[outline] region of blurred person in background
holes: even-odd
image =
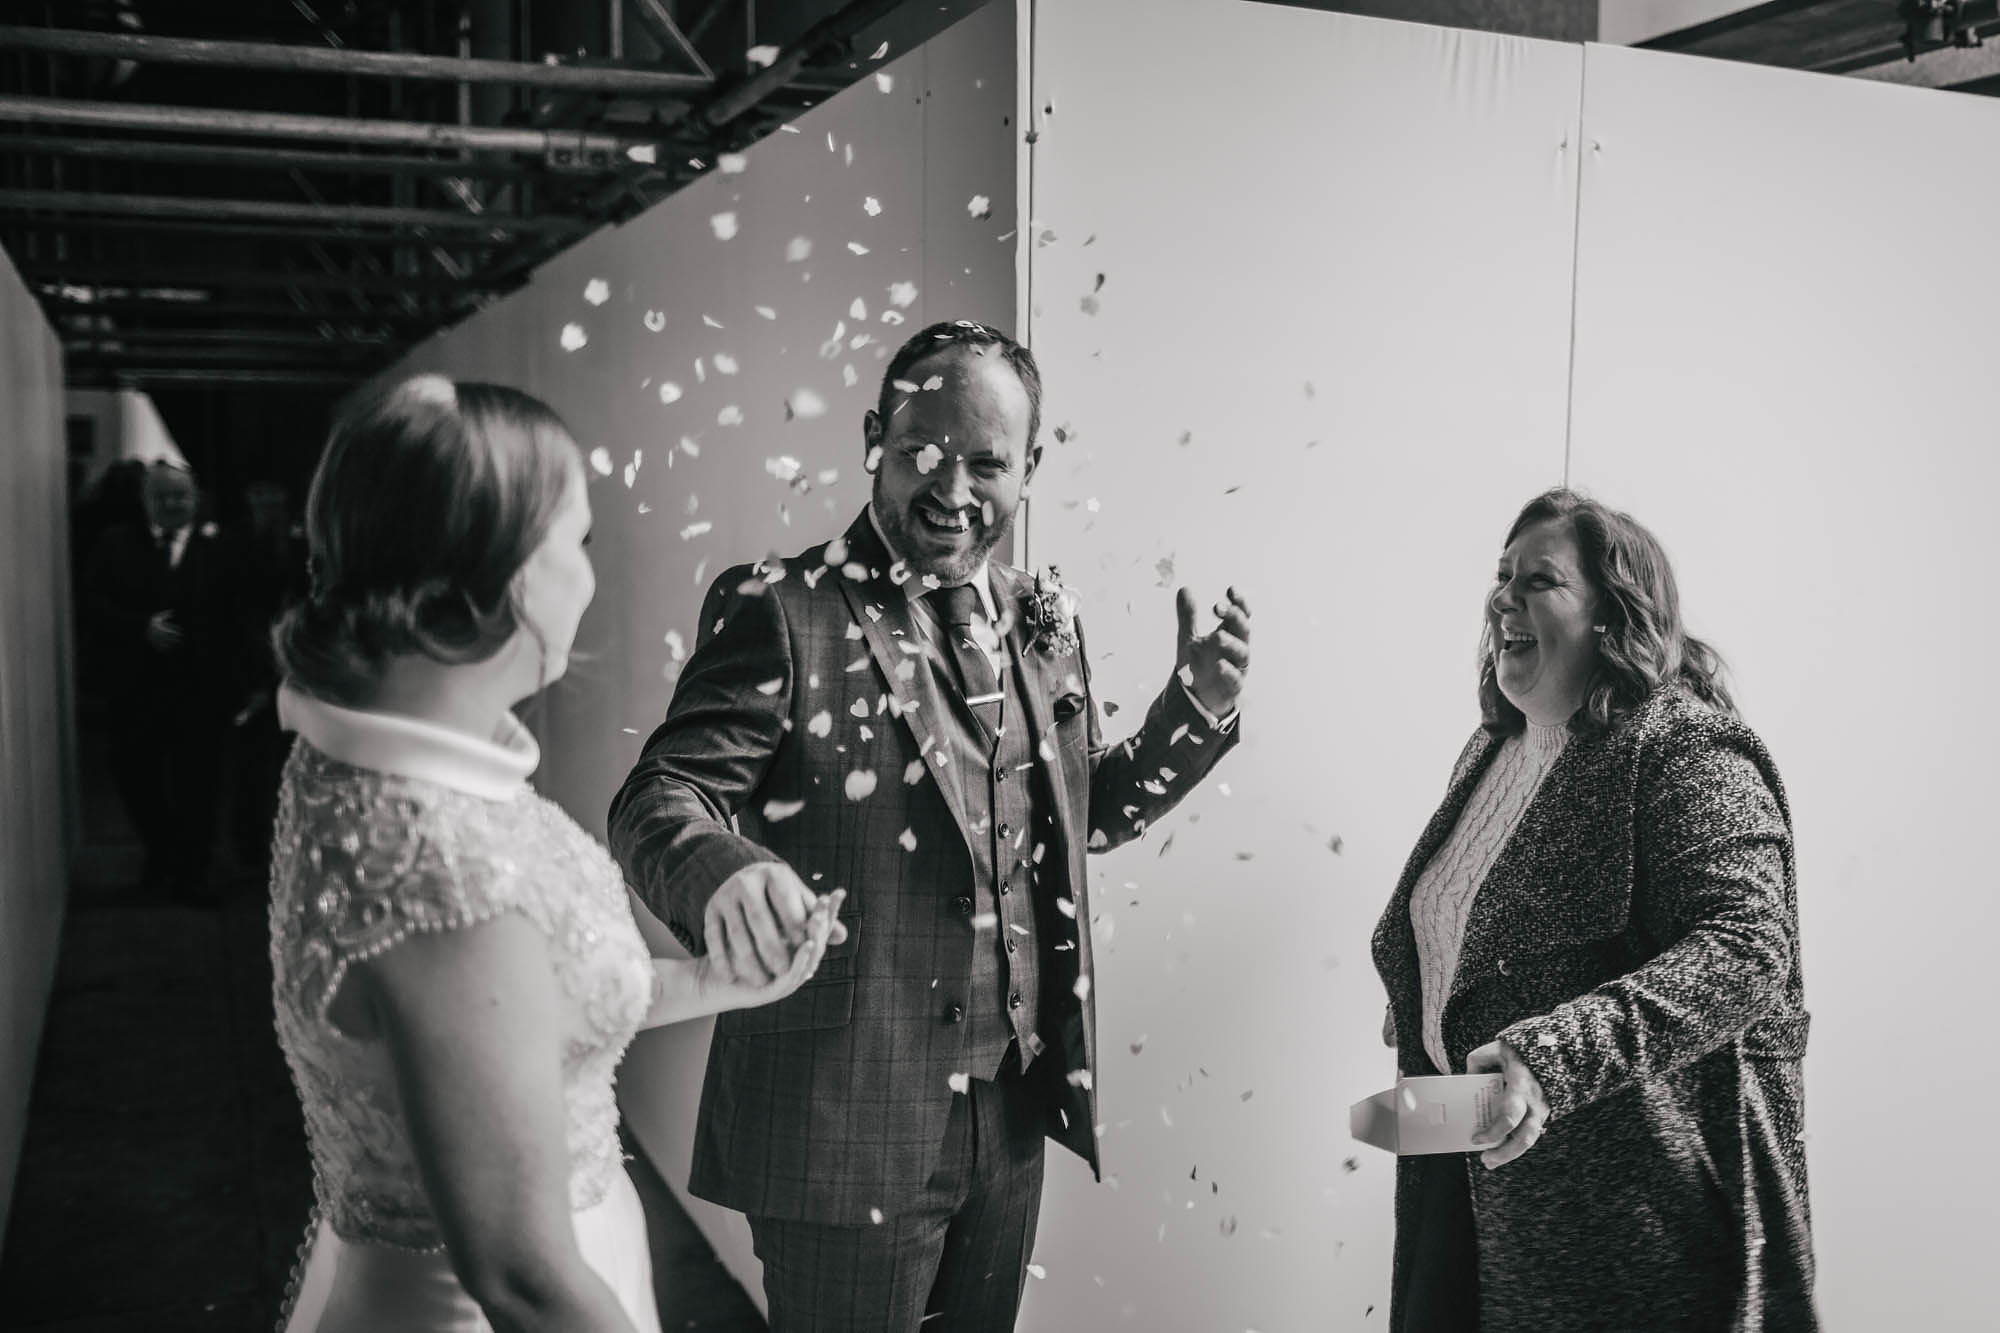
[[[111,776],[146,851],[140,889],[200,904],[216,900],[210,870],[218,804],[222,747],[230,711],[239,697],[234,564],[217,525],[200,518],[201,494],[191,471],[162,461],[145,468],[142,491],[144,520],[108,526],[94,543],[81,580],[81,617],[96,658],[95,676],[105,696]]]

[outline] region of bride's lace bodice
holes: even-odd
[[[573,1210],[598,1204],[621,1168],[613,1074],[650,1003],[654,973],[616,866],[597,841],[524,783],[454,782],[454,764],[408,763],[399,773],[335,758],[320,746],[365,760],[381,752],[372,734],[355,745],[349,723],[373,728],[380,719],[292,696],[286,701],[302,735],[285,768],[274,840],[270,924],[277,1034],[302,1104],[322,1214],[343,1239],[430,1250],[444,1243],[417,1172],[392,1066],[383,1041],[350,1038],[326,1014],[349,965],[381,954],[417,932],[453,930],[517,911],[544,932],[564,999],[563,1088]],[[402,737],[391,736],[392,761],[423,728],[402,723]]]

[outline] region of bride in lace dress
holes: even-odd
[[[495,1329],[658,1333],[643,1215],[619,1154],[613,1073],[636,1029],[781,998],[810,976],[830,938],[839,943],[836,894],[822,899],[782,978],[759,986],[733,979],[724,961],[649,958],[617,868],[597,842],[527,784],[539,750],[509,708],[564,673],[574,632],[596,586],[587,553],[590,507],[578,448],[549,408],[514,390],[422,376],[367,397],[335,426],[308,500],[315,594],[282,621],[274,637],[287,674],[280,715],[299,738],[286,768],[274,844],[270,922],[277,1032],[302,1102],[319,1201],[279,1327],[287,1333],[435,1333]]]

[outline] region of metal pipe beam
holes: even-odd
[[[435,123],[163,105],[114,103],[0,94],[0,121],[91,126],[118,129],[212,133],[261,138],[285,138],[437,149],[459,149],[536,155],[555,160],[581,159],[612,162],[655,160],[665,146],[651,139],[635,139],[590,132]]]
[[[633,97],[680,98],[712,92],[714,80],[697,75],[602,64],[554,64],[253,42],[197,39],[0,25],[0,47],[162,64],[171,64],[321,74],[523,86]]]
[[[443,311],[414,313],[391,307],[356,310],[329,311],[280,302],[233,301],[193,301],[156,297],[119,297],[84,301],[79,291],[60,291],[40,295],[52,318],[59,320],[99,315],[142,318],[150,322],[211,319],[245,319],[274,322],[349,323],[422,329],[444,317]]]
[[[412,155],[352,153],[244,145],[198,144],[147,140],[81,138],[62,135],[0,135],[0,155],[43,154],[103,160],[135,160],[153,163],[291,170],[360,175],[398,174],[456,177],[514,177],[537,171],[538,167],[510,158],[427,157]]]
[[[586,219],[547,216],[526,218],[490,214],[472,215],[454,211],[355,205],[320,205],[258,200],[105,194],[61,191],[0,189],[0,208],[34,209],[101,215],[334,224],[399,228],[487,231],[573,236],[594,230],[597,224]]]
[[[712,80],[713,72],[688,38],[681,31],[663,0],[632,0],[634,15],[663,49],[676,53],[680,59],[688,63],[697,76]]]
[[[700,121],[713,128],[727,124],[793,80],[811,57],[831,44],[846,40],[900,7],[904,0],[854,0],[810,29],[786,49],[769,66],[715,97],[698,113]]]
[[[307,354],[298,349],[249,345],[234,347],[191,347],[152,351],[101,350],[91,343],[77,344],[64,342],[65,360],[80,367],[245,365],[250,366],[291,363],[324,367],[330,362],[352,366],[371,365],[387,360],[392,349],[386,347],[346,348],[330,343]],[[349,351],[366,355],[344,355]]]
[[[23,264],[23,279],[31,285],[76,286],[118,289],[127,293],[167,290],[197,291],[223,289],[358,292],[366,294],[459,296],[469,298],[519,285],[520,276],[472,274],[461,280],[361,276],[340,274],[277,272],[266,270],[193,267],[136,266],[106,263]]]
[[[308,385],[334,387],[352,386],[365,380],[373,372],[360,368],[345,372],[322,367],[287,369],[196,369],[153,367],[109,368],[69,367],[65,379],[67,388],[118,387],[151,383],[217,385]]]
[[[84,217],[69,215],[0,215],[0,229],[23,229],[38,232],[114,232],[242,238],[273,238],[291,240],[325,240],[372,247],[410,243],[413,237],[402,231],[366,231],[337,226],[301,226],[272,223],[249,223],[215,220],[137,218],[120,216]],[[477,234],[449,238],[453,248],[490,248],[511,244],[513,238]]]
[[[218,329],[173,329],[59,330],[66,347],[94,348],[115,345],[131,347],[188,347],[205,346],[332,349],[342,351],[354,349],[380,350],[401,344],[406,338],[377,331],[366,333],[348,329],[333,337],[293,330],[253,329],[239,327]]]

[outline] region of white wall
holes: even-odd
[[[77,823],[72,709],[66,474],[61,355],[57,338],[9,260],[0,253],[0,447],[0,638],[0,1234],[4,1236],[39,1041],[54,971]]]
[[[861,425],[890,352],[929,321],[963,317],[1008,324],[1015,310],[1015,31],[1011,4],[993,3],[884,68],[887,92],[871,76],[749,150],[742,173],[712,173],[621,228],[592,238],[547,265],[529,287],[420,348],[395,373],[426,369],[513,384],[548,400],[611,471],[592,480],[599,593],[582,626],[569,677],[531,717],[545,745],[540,785],[600,835],[608,805],[673,692],[672,635],[691,648],[706,583],[731,564],[798,550],[843,530],[868,498]],[[642,1036],[624,1063],[620,1095],[629,1123],[730,1267],[761,1303],[761,1276],[741,1217],[685,1196],[695,1113],[711,1025],[702,1021]],[[810,489],[792,488],[768,469],[779,458],[795,458]],[[719,240],[711,219],[727,212],[737,221],[733,239]],[[659,951],[679,952],[664,928],[646,920]],[[810,258],[790,261],[787,248],[800,236],[811,242]],[[574,323],[588,342],[564,351],[563,330]],[[986,195],[991,217],[975,218],[967,205]],[[680,399],[662,403],[664,382],[680,386]],[[718,422],[729,407],[741,411],[740,425]],[[604,303],[588,300],[601,278]]]
[[[1057,238],[1034,252],[1035,342],[1051,386],[1051,421],[1076,428],[1039,484],[1031,547],[1082,585],[1104,693],[1135,709],[1160,681],[1172,630],[1168,585],[1241,583],[1260,612],[1245,745],[1183,815],[1105,861],[1100,988],[1111,1191],[1063,1165],[1052,1176],[1028,1327],[1370,1327],[1387,1284],[1388,1160],[1348,1142],[1342,1109],[1387,1079],[1367,932],[1472,720],[1469,679],[1478,592],[1514,507],[1564,471],[1565,407],[1573,408],[1568,476],[1654,525],[1677,560],[1691,622],[1731,657],[1742,705],[1777,753],[1796,811],[1811,1041],[1808,1121],[1822,1309],[1830,1328],[1986,1327],[1985,1248],[2000,1228],[2000,1167],[1963,1137],[2000,1091],[1976,1038],[1995,911],[1980,830],[1998,792],[1984,760],[2000,736],[1982,692],[1997,643],[1981,594],[2000,553],[1989,511],[1999,477],[1988,410],[2000,276],[1972,257],[1990,250],[2000,186],[1966,167],[1991,153],[2000,107],[1979,99],[1601,46],[1561,47],[1251,6],[1075,0],[1044,8],[1035,48],[1038,107],[1054,103],[1034,156],[1035,212]]]
[[[1122,705],[1106,729],[1125,733],[1172,670],[1174,585],[1188,582],[1206,606],[1236,583],[1257,616],[1243,742],[1206,787],[1135,845],[1095,859],[1105,1159],[1116,1186],[1095,1186],[1069,1158],[1053,1159],[1023,1329],[1367,1329],[1387,1319],[1393,1159],[1348,1140],[1347,1105],[1393,1082],[1396,1063],[1378,1039],[1384,998],[1367,950],[1375,920],[1477,717],[1474,685],[1480,599],[1512,508],[1562,476],[1580,47],[1220,0],[1070,0],[1040,7],[1035,106],[1053,105],[1034,150],[1035,214],[1056,239],[1034,250],[1034,344],[1048,384],[1048,422],[1074,429],[1070,443],[1051,444],[1031,502],[1030,551],[1080,589],[1099,696]]]
[[[2000,632],[1988,610],[2000,548],[1992,513],[2000,476],[1992,407],[2000,269],[1968,258],[1992,252],[2000,179],[1966,166],[1990,158],[2000,134],[2000,104],[1980,98],[1595,46],[1588,49],[1586,133],[1604,145],[1586,164],[1579,254],[1574,478],[1650,521],[1673,552],[1692,622],[1734,661],[1748,717],[1768,741],[1787,781],[1797,823],[1807,1003],[1815,1018],[1807,1067],[1809,1157],[1822,1304],[1831,1328],[1991,1328],[1987,1269],[2000,1224],[2000,1161],[1938,1129],[2000,1103],[2000,1074],[1980,1039],[2000,915],[1985,832],[1999,794],[1989,761],[2000,739],[1990,694]]]

